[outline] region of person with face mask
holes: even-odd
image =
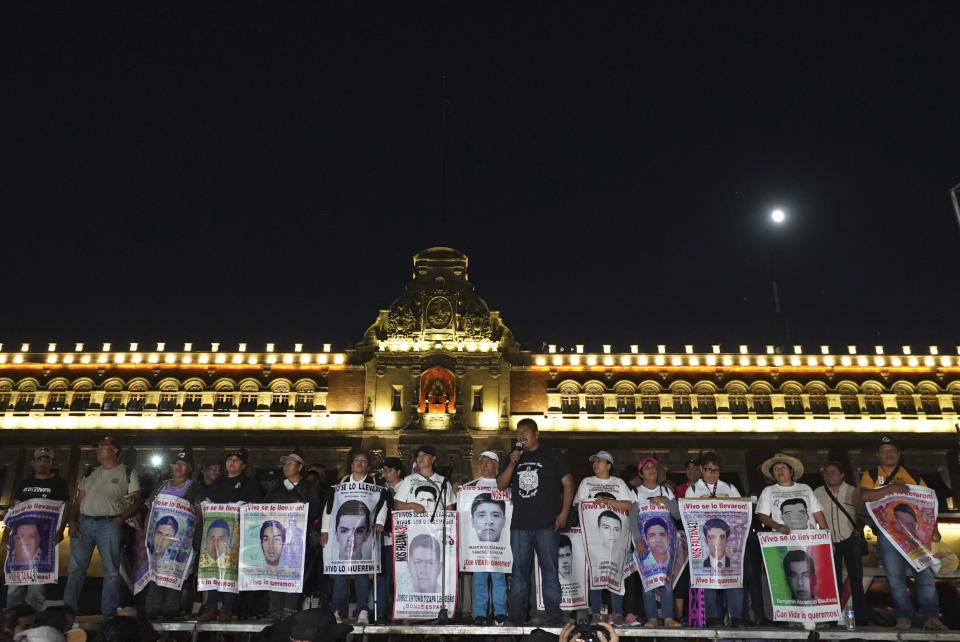
[[[33,499],[48,499],[68,503],[67,482],[61,477],[53,473],[54,455],[53,450],[47,447],[39,447],[34,450],[31,462],[32,475],[22,480],[14,490],[12,505]],[[42,612],[45,600],[45,585],[30,585],[10,586],[8,590],[6,606],[10,607],[20,604],[27,604]],[[63,531],[66,525],[66,515],[65,513],[58,531],[58,543],[63,537]]]
[[[312,484],[303,480],[303,474],[305,462],[303,455],[297,448],[281,458],[284,479],[270,490],[263,499],[267,503],[303,503],[308,505],[308,529],[304,568],[304,576],[305,580],[312,571],[318,559],[321,546],[321,538],[319,534],[319,524],[323,501],[316,484]],[[287,593],[276,591],[268,591],[269,605],[268,621],[278,621],[297,612],[302,598],[301,593]],[[273,533],[271,537],[276,538],[277,533]]]
[[[332,520],[335,539],[339,545],[340,559],[373,559],[367,548],[373,545],[374,537],[373,533],[382,533],[387,516],[387,507],[385,502],[380,502],[374,525],[371,522],[369,510],[365,504],[356,500],[349,501],[341,505],[334,520],[330,518],[334,499],[323,513],[321,532],[321,545],[326,547]],[[369,612],[367,607],[370,593],[370,580],[367,572],[354,575],[335,575],[333,589],[333,610],[338,623],[348,616],[349,580],[353,579],[357,597],[357,614],[356,621],[357,625],[370,624]],[[351,473],[341,479],[340,483],[351,482],[376,485],[374,477],[369,474],[369,455],[364,451],[355,451],[350,460]]]

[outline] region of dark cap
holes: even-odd
[[[36,448],[33,452],[33,459],[37,459],[43,457],[47,457],[53,460],[54,456],[53,450],[47,447],[44,446]]]
[[[96,446],[112,446],[119,450],[119,444],[114,436],[107,436],[102,439],[94,444]]]
[[[891,435],[882,435],[878,443],[878,449],[884,445],[891,445],[899,449],[899,445],[898,444]]]
[[[174,463],[178,461],[182,461],[188,464],[192,467],[194,464],[194,460],[192,450],[190,447],[185,447],[177,452],[174,458]]]
[[[420,446],[414,454],[415,456],[422,452],[435,457],[437,456],[437,452],[436,448],[432,445],[428,444],[425,444]]]
[[[684,463],[684,467],[691,464],[699,466],[700,462],[698,458],[688,458]]]
[[[231,457],[235,457],[246,463],[248,459],[248,451],[242,447],[237,450],[229,451],[225,459],[230,459]]]

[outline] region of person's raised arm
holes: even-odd
[[[510,454],[507,464],[503,471],[498,475],[497,480],[498,490],[505,490],[509,485],[516,465],[522,453],[518,450],[513,450]]]

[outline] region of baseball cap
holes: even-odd
[[[230,459],[232,457],[236,457],[246,464],[248,457],[248,451],[242,447],[238,449],[228,452],[226,459]]]
[[[599,460],[603,460],[608,462],[613,466],[614,462],[612,455],[608,452],[604,450],[602,450],[591,456],[590,455],[589,462],[592,463]]]
[[[648,457],[641,459],[637,466],[638,471],[642,470],[643,467],[648,463],[652,463],[657,466],[659,466],[658,460],[652,457]]]
[[[432,456],[437,456],[437,452],[436,448],[432,445],[428,444],[425,444],[420,446],[414,454],[415,456],[422,452]]]
[[[286,463],[288,461],[293,461],[304,465],[305,461],[299,451],[295,450],[288,454],[281,457],[280,460],[282,463]]]
[[[482,452],[479,456],[478,459],[479,462],[483,457],[488,457],[494,461],[499,463],[500,460],[498,455],[490,450]]]
[[[53,450],[45,446],[37,448],[33,451],[33,459],[37,459],[41,457],[47,457],[53,459],[54,455]]]
[[[897,448],[899,448],[898,444],[891,435],[883,435],[880,439],[878,444],[878,448],[884,445],[891,445]]]
[[[119,449],[118,442],[114,436],[108,436],[93,444],[96,446],[112,446],[115,448]]]
[[[177,452],[174,458],[174,462],[182,461],[191,465],[192,467],[194,462],[193,457],[192,448],[186,447]]]

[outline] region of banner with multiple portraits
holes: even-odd
[[[826,530],[799,530],[784,534],[777,532],[764,532],[758,533],[762,554],[767,575],[774,620],[792,622],[824,622],[837,621],[841,615],[841,606],[838,594],[830,531]]]
[[[308,523],[308,505],[303,503],[243,504],[240,509],[240,554],[238,574],[240,591],[263,590],[291,593],[303,592],[303,581]]]
[[[449,613],[455,613],[458,582],[457,511],[442,511],[446,526],[439,513],[432,523],[430,513],[417,513],[413,511],[393,512],[394,620],[422,620],[436,618],[443,604]]]
[[[39,498],[22,502],[11,508],[6,514],[4,523],[8,532],[6,561],[4,567],[4,576],[7,585],[35,585],[57,583],[59,558],[58,543],[61,522],[63,518],[64,502]]]
[[[720,498],[684,499],[679,500],[681,516],[687,537],[691,588],[721,589],[742,587],[743,563],[746,544],[752,518],[752,507],[750,499]]]
[[[198,566],[198,591],[214,590],[231,593],[238,593],[238,569],[240,545],[240,503],[221,504],[204,502],[201,506],[203,519],[199,561]]]
[[[561,594],[560,609],[566,611],[573,611],[588,605],[588,565],[582,532],[579,527],[572,527],[558,534],[558,571]],[[538,560],[535,554],[534,559],[537,602],[537,608],[543,612],[545,608],[542,589],[542,577]]]
[[[624,592],[624,580],[635,568],[631,553],[631,538],[627,513],[593,501],[584,501],[579,504],[580,522],[584,539],[589,571],[588,577],[589,589],[606,589],[621,596]]]
[[[138,572],[134,585],[134,593],[138,592],[152,580],[160,587],[181,590],[186,576],[190,573],[194,556],[193,542],[196,519],[191,503],[179,497],[162,494],[156,497],[150,507],[145,538],[145,544],[147,556],[147,573]]]
[[[666,506],[647,504],[639,506],[637,514],[637,527],[646,548],[646,554],[642,557],[639,552],[635,553],[635,562],[641,576],[644,590],[650,590],[656,587],[674,585],[687,561],[685,541],[683,537],[679,536],[674,522]]]
[[[934,555],[932,538],[936,525],[938,506],[935,491],[926,487],[915,485],[908,485],[908,493],[893,493],[876,501],[866,502],[867,509],[882,533],[877,537],[886,537],[907,561],[916,572],[931,567],[935,573],[939,572],[940,562]]]
[[[459,548],[460,570],[468,572],[486,572],[509,573],[512,569],[513,559],[510,543],[510,527],[513,509],[509,490],[499,490],[493,487],[463,486],[458,491]]]
[[[333,502],[330,515],[331,525],[329,538],[323,550],[324,574],[331,575],[345,575],[379,573],[381,565],[374,532],[377,509],[383,489],[373,484],[350,481],[333,486]]]

